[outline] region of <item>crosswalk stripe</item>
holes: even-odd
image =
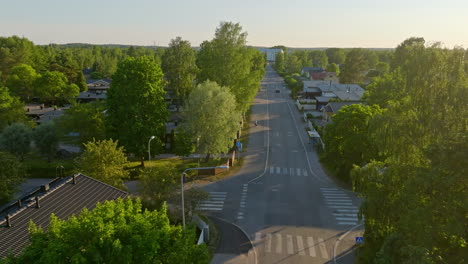
[[[338,216],[344,216],[353,217],[357,217],[357,214],[355,213],[333,213],[333,215]]]
[[[291,255],[292,253],[293,255],[293,246],[292,235],[286,235],[287,249],[287,253]]]
[[[222,201],[215,201],[205,200],[200,203],[203,203],[208,202],[212,204],[224,204],[224,200]]]
[[[325,200],[328,201],[339,201],[348,202],[352,202],[352,200],[351,199],[341,198],[340,197],[334,198],[329,198],[325,197]]]
[[[198,207],[198,210],[207,210],[216,211],[220,211],[224,209],[222,208],[214,207],[216,208],[210,207]]]
[[[347,213],[345,212],[354,212],[356,213],[360,210],[356,209],[338,209],[335,211],[340,212],[342,213],[343,212]]]
[[[274,167],[270,167],[270,174],[273,174],[274,172]]]
[[[327,201],[327,204],[330,205],[347,205],[351,206],[352,204],[353,203],[339,202],[333,202]]]
[[[357,209],[357,207],[355,206],[346,206],[342,205],[344,206],[328,206],[329,208],[340,209]]]
[[[319,189],[324,190],[339,190],[336,188],[330,188],[322,187]]]
[[[225,197],[221,198],[215,197],[211,197],[207,200],[210,201],[224,201],[225,199]]]
[[[304,176],[306,176],[307,178],[308,174],[306,168],[305,170],[304,168],[303,172]]]
[[[338,222],[338,225],[355,225],[358,223],[354,222]]]
[[[266,242],[265,250],[267,253],[271,252],[272,237],[271,233],[267,233],[266,236],[267,241]]]
[[[282,239],[281,234],[276,234],[276,242],[277,240],[276,247],[276,253],[281,253],[282,245]]]
[[[305,251],[304,247],[303,240],[302,236],[297,236],[297,240],[298,248],[299,255],[305,256],[303,255],[305,255]]]
[[[336,217],[337,220],[344,221],[357,221],[359,220],[355,217]]]
[[[226,192],[209,192],[209,194],[222,194],[226,195],[228,193]]]
[[[319,243],[319,247],[323,258],[328,259],[328,256],[324,242],[325,241],[321,238],[318,238]]]
[[[280,167],[276,167],[276,170],[277,174],[281,174],[281,168]]]
[[[218,204],[204,203],[202,202],[198,205],[201,207],[223,207],[223,204]]]
[[[309,250],[309,254],[311,257],[315,257],[316,255],[316,253],[314,243],[313,237],[307,237],[307,242]]]
[[[298,167],[296,170],[298,176],[301,176],[301,171]]]

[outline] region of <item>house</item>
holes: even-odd
[[[71,107],[69,105],[62,107],[47,107],[43,104],[29,104],[25,106],[24,105],[25,114],[32,119],[38,124],[49,121],[53,120],[58,117],[62,116],[64,114],[64,110],[68,109]]]
[[[327,105],[331,98],[337,101],[348,101],[357,102],[361,101],[361,99],[365,91],[363,88],[356,84],[338,84],[331,81],[317,80],[310,81],[303,81],[303,98],[316,99],[316,110],[321,111],[324,106]]]
[[[108,89],[110,88],[110,85],[111,81],[106,79],[107,80],[87,80],[87,86],[88,90],[84,92],[81,92],[76,98],[78,102],[84,103],[93,101],[102,100],[107,98],[106,94]]]
[[[360,104],[363,102],[330,102],[324,106],[322,112],[323,110],[323,121],[328,122],[330,121],[332,116],[336,114],[343,106],[346,106],[354,104]]]
[[[54,213],[59,219],[66,219],[73,215],[78,214],[84,207],[90,210],[95,207],[97,203],[127,197],[128,193],[82,174],[77,174],[70,177],[64,178],[57,178],[49,183],[41,186],[24,197],[11,204],[0,212],[0,259],[5,257],[10,253],[16,255],[20,254],[24,247],[30,244],[28,226],[30,221],[46,230],[49,224],[50,218],[50,214]]]
[[[321,72],[316,72],[311,74],[310,77],[311,80],[321,80],[330,82],[334,84],[338,84],[339,83],[339,79],[336,74],[335,72],[328,72],[325,71]]]
[[[303,67],[301,70],[301,75],[306,75],[309,79],[311,75],[315,73],[319,73],[324,71],[324,69],[320,67]]]

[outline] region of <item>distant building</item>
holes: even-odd
[[[29,104],[24,107],[25,113],[25,114],[36,122],[36,124],[40,124],[45,122],[54,120],[54,119],[63,115],[65,110],[70,108],[70,106],[58,107],[47,107],[43,104]]]
[[[283,53],[283,50],[281,49],[276,49],[260,48],[259,50],[263,53],[267,54],[266,55],[266,60],[269,62],[274,62],[278,53]]]
[[[304,98],[316,99],[316,110],[321,111],[324,106],[328,104],[330,100],[353,102],[360,102],[365,91],[363,88],[356,84],[337,84],[330,81],[316,80],[311,81],[303,81],[303,94]]]
[[[66,219],[73,215],[77,214],[84,208],[91,210],[95,207],[97,203],[127,197],[128,193],[109,185],[89,177],[81,174],[79,174],[66,178],[58,178],[32,192],[28,195],[11,204],[0,212],[0,259],[5,257],[10,253],[17,255],[30,243],[30,238],[28,228],[29,223],[31,220],[37,225],[46,230],[50,223],[50,214],[54,213],[59,219]]]
[[[107,97],[106,95],[107,91],[110,87],[111,80],[106,79],[106,80],[102,79],[104,80],[87,80],[87,86],[88,90],[84,92],[82,92],[76,97],[77,101],[81,103],[106,99]]]

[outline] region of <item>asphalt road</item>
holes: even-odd
[[[353,250],[355,237],[361,235],[363,230],[357,218],[357,212],[360,202],[354,193],[342,189],[326,176],[318,160],[317,154],[308,140],[301,114],[290,97],[281,78],[268,65],[266,74],[262,82],[262,90],[258,94],[252,107],[252,122],[248,147],[244,154],[245,160],[244,166],[236,176],[204,187],[210,194],[210,198],[203,203],[203,210],[240,226],[249,236],[254,246],[257,263],[336,263],[353,263]],[[258,120],[258,125],[253,124]]]

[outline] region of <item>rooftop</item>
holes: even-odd
[[[20,199],[21,205],[17,202],[13,203],[0,212],[0,258],[6,257],[10,252],[16,255],[20,253],[24,247],[29,244],[29,236],[28,225],[31,220],[37,225],[47,230],[50,219],[50,214],[54,213],[59,219],[66,219],[73,215],[77,214],[84,208],[93,209],[98,202],[102,202],[130,195],[126,192],[82,174],[78,174],[73,176],[65,178],[58,178]],[[10,227],[8,227],[6,219],[7,214],[9,217]],[[41,206],[37,209],[36,198]]]

